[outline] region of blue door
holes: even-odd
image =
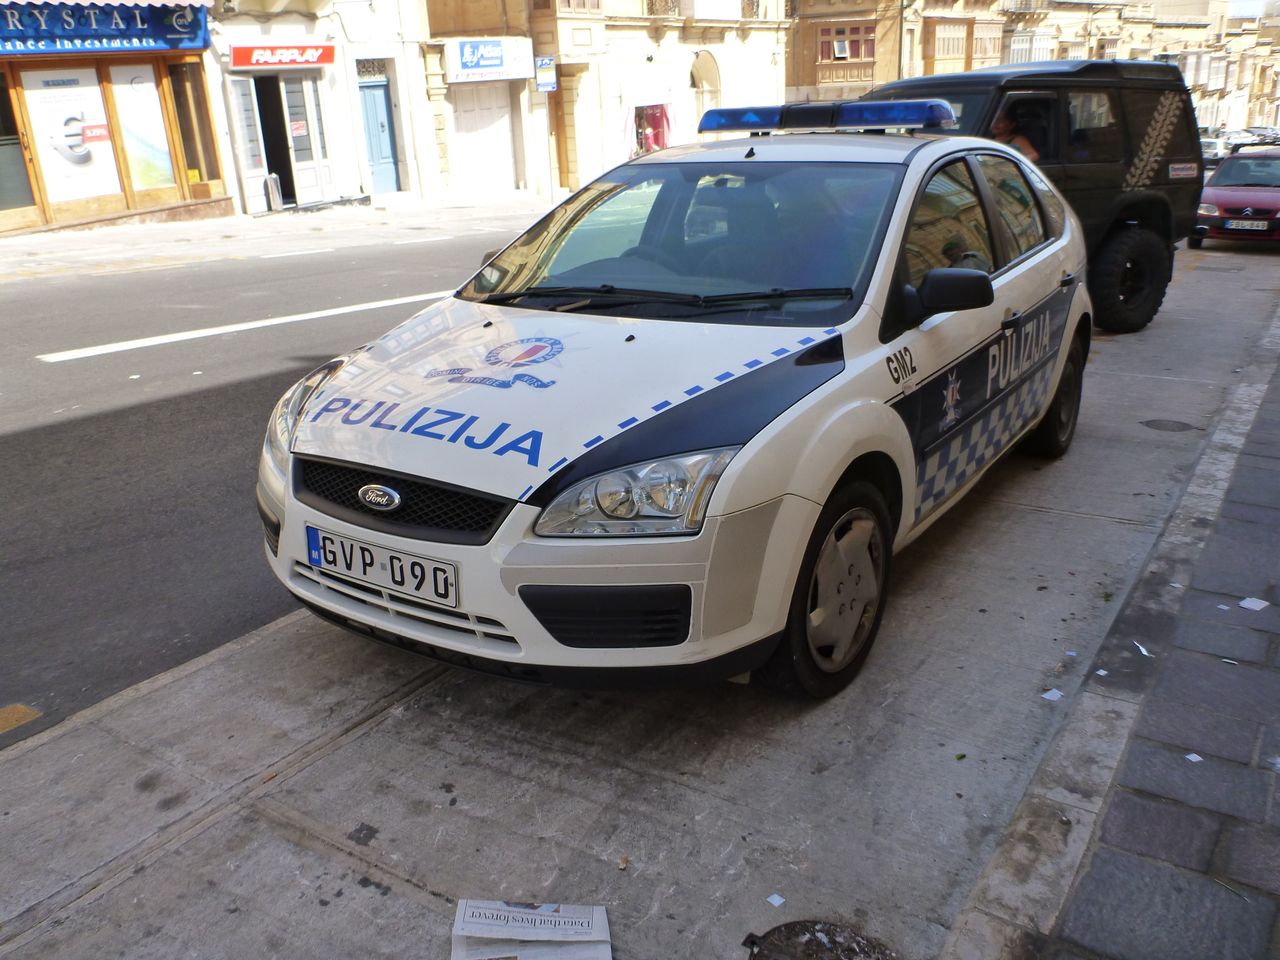
[[[395,154],[394,137],[388,82],[386,80],[360,84],[362,107],[369,158],[373,181],[372,193],[397,192],[400,188]]]

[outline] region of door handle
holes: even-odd
[[[1000,329],[1004,332],[1010,331],[1016,329],[1021,320],[1022,314],[1018,311],[1011,311],[1007,317],[1001,322]]]
[[[1060,287],[1066,288],[1072,286],[1076,283],[1076,276],[1070,272],[1063,275],[1060,281]]]

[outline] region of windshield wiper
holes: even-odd
[[[480,298],[482,303],[507,303],[526,297],[549,296],[576,296],[617,298],[630,301],[647,302],[701,303],[703,298],[697,295],[651,290],[621,288],[606,284],[595,286],[581,286],[559,285],[536,286],[519,290],[487,295]]]
[[[855,293],[850,287],[814,287],[812,288],[773,288],[769,290],[731,293],[701,297],[701,304],[710,305],[740,302],[792,299],[851,299]]]

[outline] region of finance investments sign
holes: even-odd
[[[502,81],[532,79],[535,75],[531,39],[523,37],[501,37],[497,38],[451,38],[445,42],[446,83]]]
[[[26,54],[35,55],[129,51],[204,49],[210,45],[206,11],[203,6],[151,6],[38,4],[0,4],[0,55]]]

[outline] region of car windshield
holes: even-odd
[[[898,164],[835,162],[744,162],[650,162],[621,166],[587,186],[532,227],[484,267],[457,295],[464,299],[538,309],[660,319],[799,326],[831,326],[849,319],[861,304],[904,169]]]
[[[1207,185],[1216,187],[1249,186],[1280,188],[1280,157],[1249,157],[1237,155],[1223,160]]]

